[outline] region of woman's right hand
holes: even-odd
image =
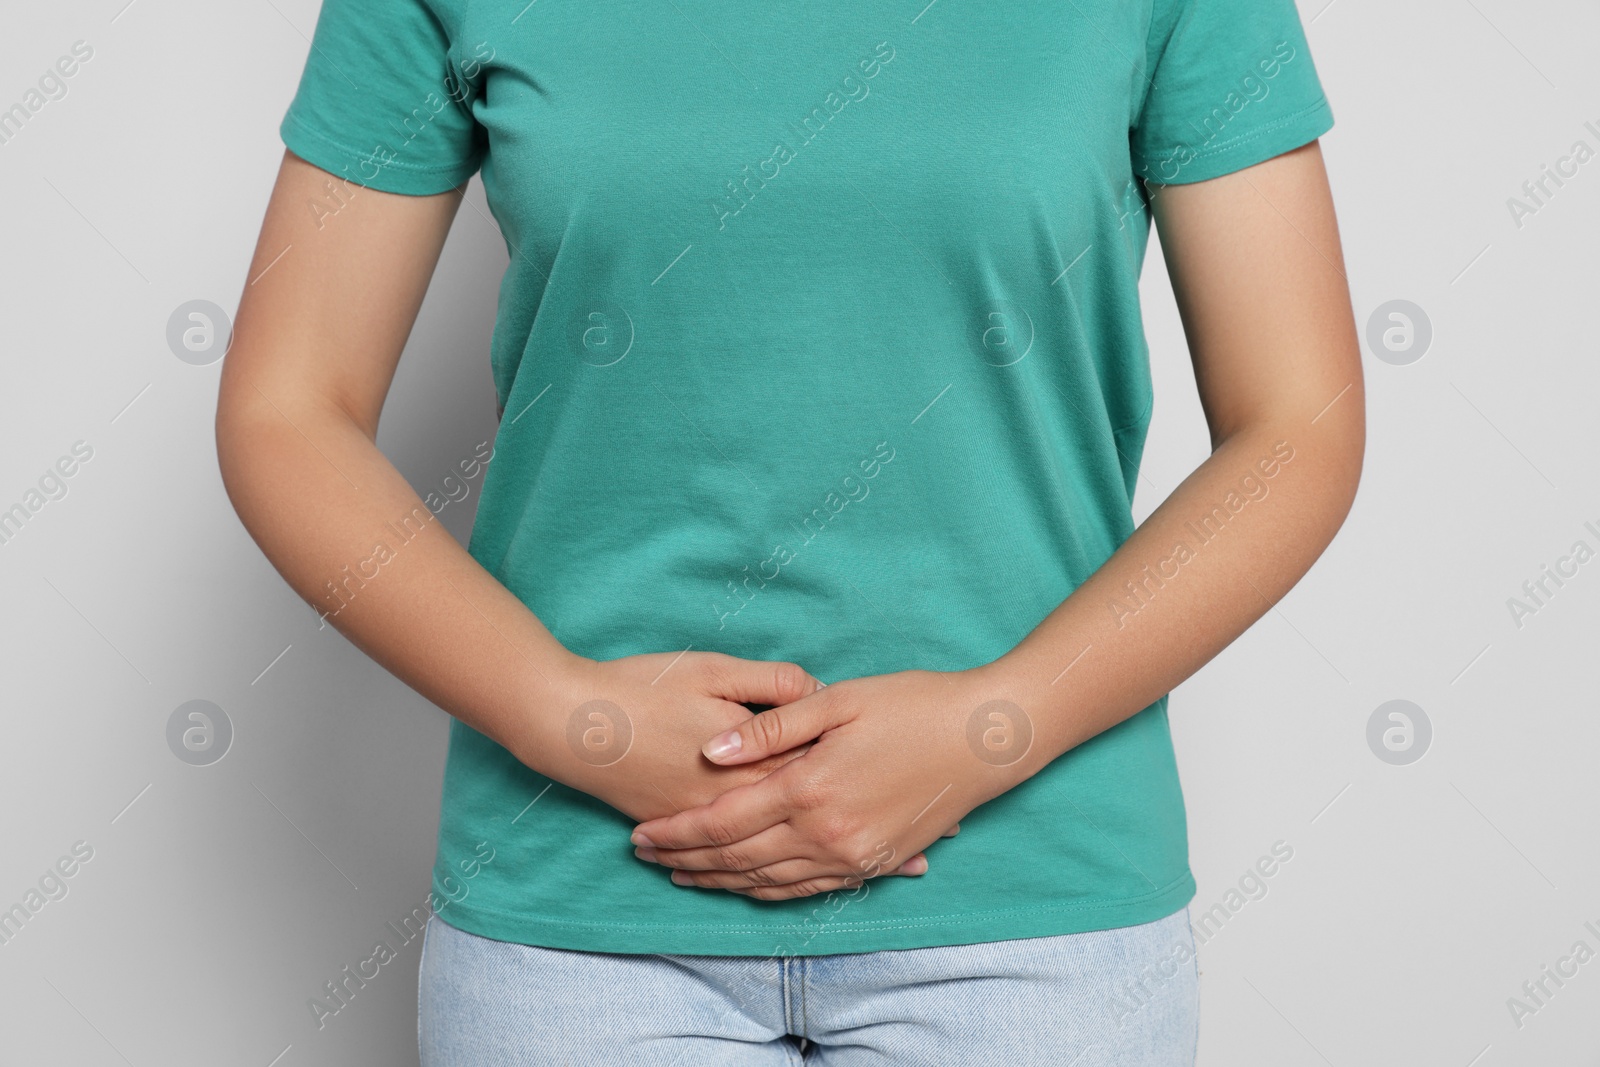
[[[556,689],[564,695],[561,705],[549,706],[528,740],[538,750],[513,752],[525,763],[567,785],[594,796],[637,821],[671,815],[712,801],[730,789],[757,781],[807,750],[804,746],[763,761],[723,768],[707,760],[700,750],[705,738],[735,727],[753,714],[747,704],[773,706],[791,703],[816,691],[822,684],[794,663],[754,661],[712,652],[642,654],[609,661],[570,660]]]

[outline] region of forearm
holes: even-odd
[[[226,489],[246,528],[293,590],[370,657],[441,708],[510,749],[539,771],[557,776],[562,749],[555,739],[558,726],[538,711],[567,703],[567,680],[580,659],[567,651],[526,607],[458,544],[364,431],[334,403],[310,399],[267,382],[225,381],[216,425],[219,459]]]
[[[1214,451],[1115,551],[1009,653],[968,671],[913,670],[837,682],[790,706],[767,711],[706,745],[707,756],[725,765],[748,762],[814,740],[812,749],[756,788],[637,828],[656,861],[691,872],[694,883],[771,899],[827,891],[871,874],[881,847],[900,857],[928,847],[943,829],[1159,699],[1237,638],[1308,571],[1348,515],[1359,479],[1366,430],[1361,364],[1325,173],[1315,143],[1233,175],[1165,189],[1153,201]]]
[[[1228,437],[1082,585],[1010,653],[982,670],[992,677],[998,697],[1015,701],[1027,713],[1034,731],[1033,750],[1017,769],[1031,775],[1050,760],[1138,712],[1189,677],[1253,624],[1307,572],[1330,542],[1352,504],[1360,470],[1364,420],[1357,386],[1320,414],[1313,410],[1252,425]]]

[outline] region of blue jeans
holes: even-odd
[[[489,940],[454,928],[434,916],[426,927],[419,983],[419,1041],[422,1067],[634,1067],[780,1067],[867,1067],[1004,1064],[1008,1067],[1193,1067],[1197,1036],[1199,984],[1187,908],[1159,921],[1119,929],[971,945],[804,957],[604,954],[552,949]]]

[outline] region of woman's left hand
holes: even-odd
[[[1000,694],[991,668],[959,672],[908,671],[835,683],[793,703],[761,713],[708,742],[703,750],[709,760],[724,765],[752,762],[813,741],[810,750],[757,783],[732,789],[711,803],[638,825],[633,836],[637,857],[672,868],[677,884],[725,889],[767,901],[835,891],[885,873],[919,874],[927,869],[920,850],[955,831],[959,819],[1036,771],[1040,761],[1028,758],[1034,732],[1026,711]]]

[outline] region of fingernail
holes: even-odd
[[[652,847],[656,844],[642,832],[635,831],[631,836],[630,840],[637,846]]]
[[[635,850],[636,857],[644,861],[653,862],[657,862],[657,853],[655,848],[651,847],[640,847]]]
[[[902,873],[915,876],[919,876],[925,873],[928,869],[928,860],[924,857],[918,856],[907,862],[902,869]]]
[[[729,731],[714,738],[706,744],[703,750],[706,756],[713,760],[721,759],[738,753],[742,747],[742,736],[736,731]]]
[[[686,872],[675,870],[671,876],[671,881],[675,884],[681,886],[690,886],[694,884]]]

